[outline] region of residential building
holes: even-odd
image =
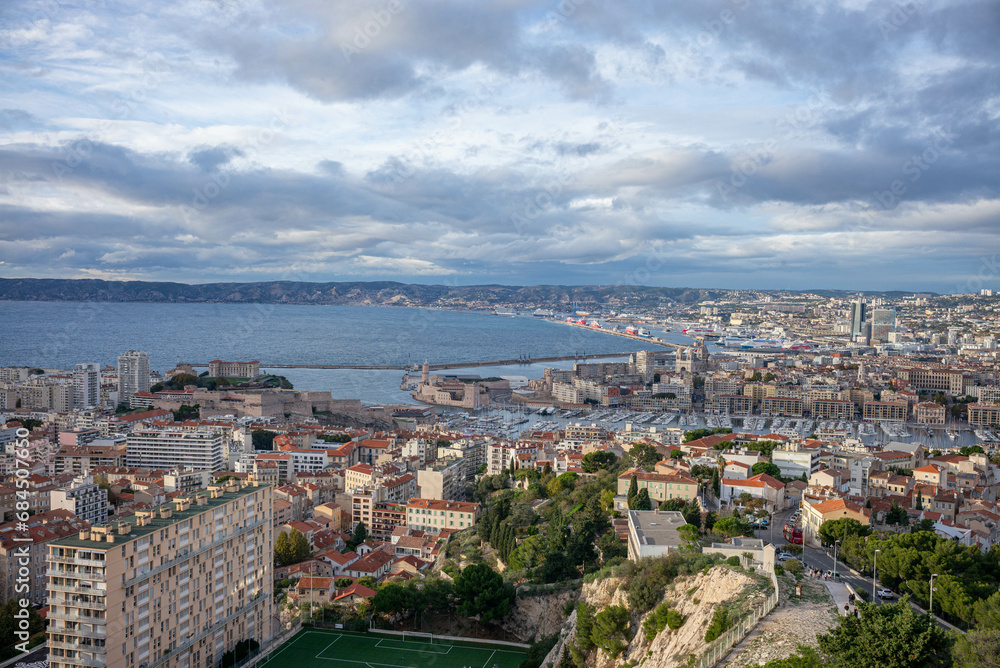
[[[857,520],[864,526],[870,526],[872,513],[871,509],[866,508],[845,499],[839,498],[824,501],[816,504],[804,503],[801,508],[802,513],[801,518],[802,523],[804,544],[815,545],[820,544],[819,531],[823,522],[837,519],[848,518]]]
[[[628,524],[628,558],[635,563],[643,558],[664,556],[684,545],[686,541],[680,536],[679,529],[687,524],[679,511],[642,511],[628,510],[627,514]]]
[[[150,388],[150,378],[149,355],[144,351],[130,350],[118,356],[118,404],[129,404],[132,397],[138,392],[148,392]]]
[[[1000,426],[1000,405],[979,403],[970,403],[968,406],[968,420],[970,425],[991,426]]]
[[[812,401],[812,406],[811,413],[813,417],[827,419],[848,420],[853,419],[855,410],[855,404],[851,401],[847,400],[827,399],[817,399]]]
[[[131,522],[117,522],[48,544],[48,661],[51,668],[75,668],[82,666],[181,668],[200,667],[213,668],[239,641],[253,639],[263,645],[275,634],[272,587],[273,536],[270,519],[272,488],[232,484],[225,487],[214,487],[149,511],[138,510]]]
[[[33,515],[26,522],[12,521],[0,525],[0,600],[9,601],[24,598],[30,601],[32,605],[45,606],[46,589],[47,543],[78,533],[88,527],[87,523],[65,510],[54,510]],[[16,589],[27,583],[27,591]]]
[[[459,531],[474,526],[479,516],[481,508],[480,504],[464,502],[416,498],[412,498],[406,505],[406,521],[409,528],[436,534],[445,529]]]
[[[200,471],[218,471],[226,469],[223,444],[223,437],[220,433],[211,431],[183,431],[171,429],[146,428],[137,430],[127,436],[126,443],[126,466],[133,467],[158,468],[171,470],[178,468]]]
[[[108,496],[107,491],[96,484],[92,476],[86,475],[74,478],[69,486],[53,490],[50,494],[50,503],[52,510],[65,510],[94,526],[106,524],[108,516]]]
[[[800,441],[788,441],[772,451],[771,462],[779,467],[782,477],[789,478],[798,478],[805,475],[807,479],[816,471],[820,469],[820,453],[819,448],[808,447]]]
[[[86,409],[100,405],[100,366],[94,363],[77,364],[73,372],[73,409]]]
[[[904,422],[907,420],[909,404],[906,402],[895,402],[869,401],[864,404],[863,417],[866,420],[896,422]]]
[[[631,469],[619,475],[617,483],[619,495],[628,493],[631,483],[631,478],[635,475],[639,489],[645,489],[654,505],[670,499],[696,500],[698,495],[698,481],[683,475],[675,474],[650,473],[639,469]]]
[[[793,397],[773,396],[764,398],[761,403],[761,414],[769,416],[778,416],[801,417],[803,413],[803,400],[799,397]]]
[[[784,483],[766,474],[760,474],[744,480],[723,478],[720,482],[720,499],[732,504],[737,503],[742,494],[747,493],[752,497],[762,499],[772,511],[782,511],[785,506]]]

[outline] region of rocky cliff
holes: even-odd
[[[770,584],[765,585],[760,577],[724,566],[716,566],[703,573],[677,578],[667,589],[661,602],[667,603],[685,617],[683,625],[676,630],[663,629],[651,642],[646,640],[642,625],[648,614],[631,614],[632,638],[627,648],[614,660],[597,648],[590,653],[585,666],[592,668],[616,668],[641,665],[646,668],[676,668],[685,664],[692,655],[700,656],[707,646],[704,640],[706,630],[717,607],[723,603],[736,614],[761,604],[770,593]],[[610,605],[627,605],[627,594],[624,581],[619,578],[608,578],[584,585],[580,600],[590,603],[597,612]],[[543,662],[543,666],[558,666],[564,650],[576,634],[576,614],[574,611],[562,629],[560,641]]]

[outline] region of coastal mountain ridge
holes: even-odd
[[[416,306],[483,309],[496,307],[561,309],[612,306],[618,308],[655,306],[668,302],[692,304],[725,297],[735,291],[721,289],[679,288],[631,285],[590,285],[570,286],[550,285],[512,286],[495,284],[460,286],[413,284],[388,281],[356,282],[312,282],[284,281],[190,284],[171,282],[129,281],[110,281],[99,279],[0,278],[0,301],[144,302],[149,303],[268,303],[291,304]],[[809,293],[821,296],[850,295],[850,291],[820,290]],[[873,293],[888,296],[909,294],[900,292]],[[784,293],[788,291],[760,291],[771,293]]]

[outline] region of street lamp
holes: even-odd
[[[931,616],[934,616],[933,609],[933,594],[935,590],[933,584],[934,578],[939,574],[932,574],[930,577],[930,591],[929,612]]]
[[[833,580],[836,581],[837,577],[837,550],[840,542],[841,542],[838,538],[835,542],[834,562],[833,567]]]
[[[877,580],[877,556],[881,549],[877,549],[874,551],[873,574],[872,596],[873,602],[875,597],[876,584]]]

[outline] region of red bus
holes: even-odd
[[[803,544],[803,536],[801,528],[793,525],[786,524],[783,531],[784,537],[787,542],[795,544]]]

